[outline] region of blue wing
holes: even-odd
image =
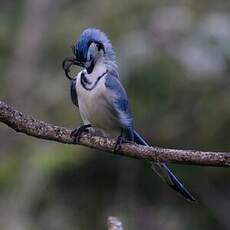
[[[76,89],[76,78],[75,78],[71,80],[70,91],[71,99],[74,105],[76,105],[78,108],[78,97]]]
[[[114,70],[113,72],[109,72],[106,76],[105,86],[109,89],[110,93],[109,102],[112,103],[112,107],[115,111],[122,125],[126,132],[127,137],[132,140],[138,144],[144,145],[148,145],[142,138],[133,128],[133,120],[131,111],[129,105],[126,92],[125,91],[119,80],[118,75]],[[165,163],[159,163],[151,162],[152,169],[167,183],[170,187],[178,192],[188,200],[193,201],[195,200],[192,195],[173,174]]]
[[[129,139],[132,139],[133,133],[132,135],[133,127],[133,119],[132,115],[127,96],[126,92],[121,83],[119,80],[117,72],[113,71],[109,71],[107,75],[106,76],[105,84],[106,88],[110,91],[111,98],[110,96],[110,104],[112,104],[112,107],[116,114],[121,124],[121,128],[124,128]]]

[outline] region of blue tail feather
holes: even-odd
[[[167,165],[166,163],[159,163],[151,162],[151,167],[167,184],[173,189],[178,192],[189,201],[195,201],[195,199],[192,195],[182,184],[170,170]],[[133,132],[134,136],[134,142],[138,144],[143,145],[149,146],[141,136],[134,130]]]

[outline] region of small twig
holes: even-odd
[[[208,152],[192,150],[187,150],[169,149],[157,147],[153,147],[143,146],[131,143],[122,144],[122,149],[118,152],[114,152],[115,139],[96,136],[90,133],[83,133],[78,144],[112,153],[117,155],[121,155],[138,159],[140,159],[161,162],[167,162],[183,164],[188,164],[212,166],[230,167],[230,152]],[[70,137],[71,130],[63,127],[53,125],[33,118],[32,116],[24,114],[16,110],[12,107],[3,102],[0,101],[0,121],[6,124],[10,127],[19,132],[32,136],[43,139],[55,141],[68,144],[74,144],[74,138]]]
[[[109,218],[108,216],[107,222],[108,230],[123,230],[122,222],[116,217],[110,216]]]

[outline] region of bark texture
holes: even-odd
[[[183,164],[204,165],[211,166],[215,166],[230,167],[230,152],[212,152],[192,150],[168,149],[169,148],[153,147],[143,146],[132,143],[122,144],[121,150],[118,152],[113,152],[116,140],[114,139],[97,136],[90,133],[83,133],[79,141],[77,144],[89,147],[119,155],[145,160],[155,161],[160,162],[167,162]],[[43,139],[55,141],[62,143],[69,144],[75,144],[74,139],[70,137],[71,130],[66,128],[50,124],[36,119],[31,116],[18,111],[12,107],[1,101],[0,102],[0,121],[12,128],[16,131],[32,136]]]

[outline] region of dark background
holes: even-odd
[[[82,123],[77,110],[71,103],[69,93],[69,83],[65,77],[60,64],[64,57],[71,54],[71,47],[85,28],[96,27],[106,32],[113,43],[117,56],[121,79],[127,90],[135,119],[135,128],[153,145],[173,148],[230,151],[230,30],[230,1],[199,0],[177,1],[136,0],[130,1],[119,0],[115,1],[99,0],[95,1],[47,0],[0,0],[0,99],[33,116],[51,123],[73,128]],[[228,169],[185,165],[171,165],[175,173],[187,186],[197,198],[198,202],[194,204],[189,203],[166,186],[151,170],[148,163],[108,154],[77,146],[70,146],[37,139],[16,133],[0,123],[0,230],[71,230],[106,229],[106,218],[113,214],[121,219],[125,228],[135,230],[143,229],[150,230],[230,229],[230,188],[229,179],[230,173]]]

